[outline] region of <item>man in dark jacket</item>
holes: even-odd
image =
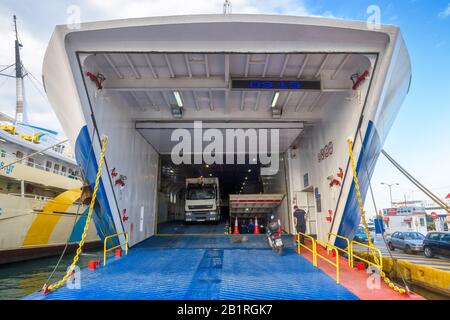
[[[294,216],[296,224],[296,229],[298,233],[305,233],[306,231],[306,225],[307,215],[305,211],[301,209],[300,210],[298,206],[294,206]],[[300,235],[300,241],[302,244],[306,244],[304,242],[304,236],[302,235]]]

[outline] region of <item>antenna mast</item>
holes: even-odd
[[[224,1],[223,10],[223,14],[231,14],[232,12],[232,8],[230,0],[226,0]]]
[[[20,49],[23,47],[19,40],[17,26],[17,19],[15,14],[13,17],[14,24],[15,40],[15,59],[16,81],[16,105],[15,122],[26,122],[24,118],[24,105],[23,88],[24,76],[23,67],[20,55]]]

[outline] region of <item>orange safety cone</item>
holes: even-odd
[[[281,234],[282,234],[282,228],[280,219],[278,219],[278,225],[279,225],[278,229],[278,233]]]
[[[256,216],[255,218],[255,223],[254,230],[254,234],[260,234],[259,226],[258,221]]]
[[[234,235],[239,234],[238,224],[238,220],[236,215],[235,222],[234,231],[233,233]]]

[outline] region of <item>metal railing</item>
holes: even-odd
[[[351,254],[352,260],[356,258],[357,259],[375,267],[379,269],[380,272],[384,271],[383,270],[383,264],[382,255],[380,249],[356,241],[352,241],[351,244]],[[362,246],[363,247],[369,249],[372,253],[375,252],[377,253],[377,257],[374,257],[374,261],[371,261],[355,254],[354,251],[354,245]],[[378,258],[379,263],[373,262],[377,260],[378,259],[375,258]]]
[[[39,163],[34,161],[30,161],[26,159],[16,162],[18,163],[33,168],[51,173],[69,178],[70,179],[78,180],[82,181],[82,179],[79,175],[72,172],[67,171],[63,171],[60,169],[54,169],[53,166],[53,161],[52,163],[52,167],[47,167]],[[11,160],[16,160],[18,159],[15,154],[13,154],[6,152],[0,152],[0,161],[1,165],[5,165],[5,163],[3,163],[3,159],[13,161]]]
[[[351,243],[348,238],[332,233],[328,233],[328,237],[333,236],[340,239],[344,240],[347,244],[346,250],[336,246],[336,249],[343,253],[347,254],[347,258],[349,267],[353,267],[353,261],[352,256]]]
[[[325,249],[328,253],[330,249],[335,252],[335,261],[334,263],[331,259],[327,259],[329,258],[318,253],[316,248],[316,259],[317,261],[317,256],[318,257],[335,267],[336,271],[336,283],[339,284],[340,282],[340,274],[339,257],[339,253],[336,246],[317,240],[316,241],[316,246],[317,248],[317,243],[318,244],[325,248]]]
[[[316,244],[315,240],[312,236],[299,232],[298,235],[298,252],[300,255],[301,251],[301,247],[305,248],[307,250],[312,253],[313,261],[313,266],[317,266],[316,248]],[[300,240],[301,238],[301,236],[310,240],[312,244],[312,248],[310,248],[304,244],[302,244]]]
[[[318,257],[334,266],[336,270],[336,283],[339,284],[340,282],[340,273],[339,256],[339,252],[336,246],[326,243],[320,241],[315,239],[311,236],[300,232],[297,234],[298,238],[297,246],[298,244],[298,254],[301,254],[301,248],[305,249],[312,253],[313,265],[315,268],[318,265],[317,260]],[[328,253],[329,248],[334,251],[336,259],[335,262],[322,255],[318,253],[317,248],[317,244],[323,246]],[[312,247],[313,248],[309,248],[306,244],[302,244],[300,240],[301,236],[311,241]]]
[[[105,237],[104,242],[103,264],[105,267],[106,265],[106,260],[107,252],[108,252],[123,246],[124,244],[125,246],[125,253],[128,254],[128,247],[129,241],[128,232],[124,232],[120,233],[112,235]],[[125,242],[115,246],[107,249],[107,240],[108,240],[115,237],[119,237],[121,235],[125,235]]]

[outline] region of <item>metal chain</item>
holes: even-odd
[[[72,275],[73,270],[78,262],[85,240],[91,219],[95,204],[96,196],[100,182],[104,160],[105,151],[108,139],[105,135],[102,141],[102,147],[99,160],[97,174],[95,184],[89,209],[81,239],[75,255],[72,262],[67,271],[64,277],[59,281],[47,287],[42,288],[48,292],[53,291],[65,284]]]
[[[348,146],[353,174],[353,178],[360,211],[362,221],[368,241],[369,246],[372,252],[373,257],[376,264],[380,266],[380,262],[375,252],[375,251],[368,227],[364,209],[364,206],[360,190],[359,179],[358,181],[356,166],[353,151],[353,142],[351,139],[347,139]],[[383,279],[386,284],[392,289],[402,294],[404,294],[408,291],[396,285],[387,277],[384,271],[380,269],[380,275]]]

